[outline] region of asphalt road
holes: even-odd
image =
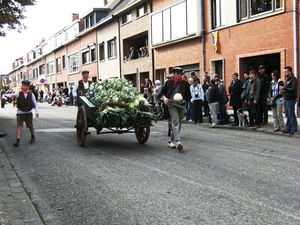
[[[9,134],[0,144],[2,148],[31,198],[45,224],[129,224],[169,224],[173,225],[188,224],[300,224],[300,139],[234,129],[208,128],[208,124],[184,124],[182,128],[182,141],[185,150],[180,153],[176,150],[167,148],[167,123],[160,121],[152,127],[148,142],[143,145],[138,143],[134,134],[104,134],[96,135],[96,131],[92,128],[85,147],[78,146],[75,135],[75,120],[77,109],[73,107],[56,107],[45,103],[40,105],[40,118],[33,120],[36,131],[36,143],[29,145],[30,135],[28,129],[23,128],[20,148],[12,147],[15,140],[15,109],[8,105],[0,111],[1,131]]]

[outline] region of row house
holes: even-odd
[[[51,39],[46,40],[22,59],[16,60],[16,66],[10,74],[16,84],[25,77],[29,77],[34,84],[44,80],[51,90],[59,86],[69,86],[81,78],[81,70],[88,69],[93,80],[122,77],[132,81],[139,89],[146,78],[164,80],[174,66],[181,66],[188,77],[191,71],[195,71],[198,77],[202,79],[205,71],[212,77],[216,72],[228,87],[233,73],[237,71],[243,81],[243,73],[252,69],[257,69],[259,65],[264,64],[269,74],[275,70],[282,72],[285,65],[293,66],[295,75],[298,76],[299,68],[299,1],[295,0],[184,0],[112,0],[103,2],[104,7],[93,9],[82,17],[73,19],[73,23],[59,32]],[[139,54],[137,58],[130,59],[131,49],[137,50]],[[148,54],[142,55],[146,48]]]

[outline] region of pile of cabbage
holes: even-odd
[[[129,84],[128,80],[124,79],[105,79],[105,80],[97,82],[92,83],[90,86],[86,96],[98,109],[96,112],[96,119],[98,126],[99,124],[103,127],[108,127],[129,128],[143,126],[147,125],[151,125],[151,122],[155,120],[154,114],[150,112],[150,106],[146,99],[140,94],[136,88]]]

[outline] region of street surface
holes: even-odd
[[[77,144],[74,125],[77,111],[76,107],[62,107],[52,106],[46,103],[39,103],[40,111],[40,118],[34,120],[37,141],[33,144],[29,144],[30,136],[29,130],[24,127],[19,148],[14,147],[16,128],[15,114],[17,109],[8,104],[5,108],[0,110],[0,132],[7,132],[8,136],[0,140],[0,145],[18,176],[45,224],[123,224],[168,224],[172,225],[189,224],[300,224],[300,138],[290,137],[283,135],[274,135],[248,130],[215,128],[210,130],[208,123],[197,125],[184,123],[181,131],[184,148],[183,152],[168,148],[167,123],[161,120],[152,127],[148,143],[139,145],[134,133],[121,134],[97,134],[95,128],[90,128],[91,134],[87,138],[86,147],[81,147]]]

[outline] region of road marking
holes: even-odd
[[[74,132],[77,130],[74,128],[47,128],[45,129],[35,129],[35,132],[52,133],[59,132]]]

